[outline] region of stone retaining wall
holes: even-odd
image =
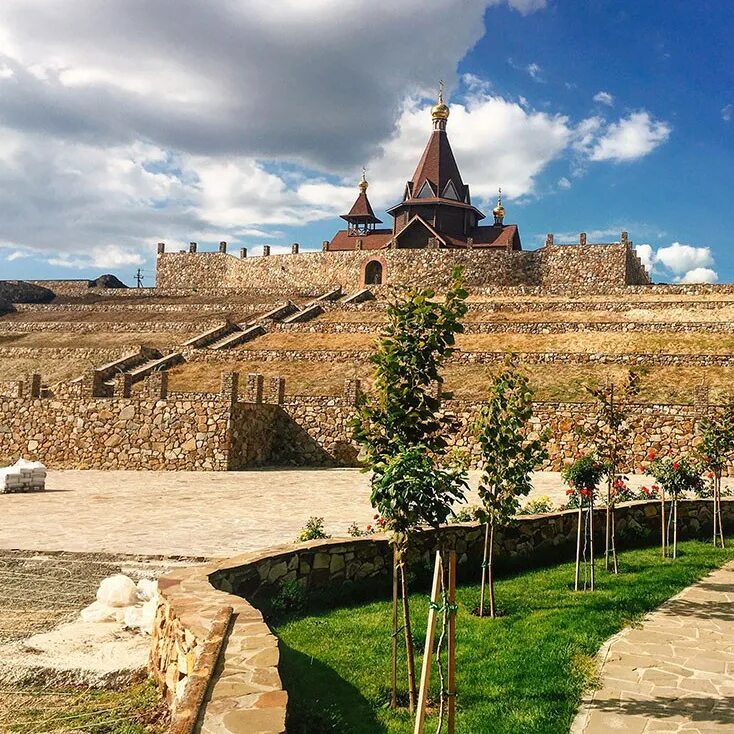
[[[464,323],[464,334],[481,334],[504,333],[540,335],[573,332],[622,332],[671,334],[676,333],[734,333],[734,322],[589,322],[567,321],[489,321],[485,322],[469,321]],[[269,327],[269,331],[304,333],[361,333],[378,334],[385,328],[385,323],[377,321],[317,321],[301,323],[274,323]]]
[[[29,333],[33,332],[60,333],[68,332],[81,333],[139,333],[144,334],[151,333],[172,332],[195,333],[215,326],[221,323],[221,319],[212,318],[193,321],[144,321],[75,322],[63,321],[0,321],[0,336],[4,334]]]
[[[516,352],[516,357],[520,364],[608,364],[634,366],[734,366],[734,354],[703,354],[621,353],[541,352]],[[278,361],[339,362],[367,363],[372,355],[372,350],[327,350],[257,349],[244,345],[234,350],[215,352],[198,352],[189,356],[192,361],[212,363],[231,362],[233,358],[242,360],[264,362]],[[507,356],[507,352],[469,351],[457,350],[448,361],[449,363],[468,364],[500,364]]]
[[[581,246],[547,246],[535,251],[384,249],[378,253],[361,251],[339,252],[315,252],[242,258],[219,252],[169,253],[158,254],[156,284],[159,289],[194,287],[211,289],[216,287],[250,289],[276,294],[300,293],[316,296],[338,285],[348,292],[355,291],[364,286],[364,269],[367,262],[379,255],[385,267],[385,282],[392,287],[430,286],[441,289],[448,286],[454,267],[463,266],[466,285],[470,287],[509,287],[524,286],[559,289],[563,292],[598,292],[607,287],[650,283],[643,269],[629,267],[630,258],[636,258],[627,242]]]
[[[159,603],[153,636],[150,669],[173,709],[182,697],[196,658],[220,609],[229,605],[235,610],[235,622],[224,643],[225,647],[202,722],[202,730],[228,734],[283,734],[288,698],[278,674],[279,644],[257,607],[266,608],[268,600],[283,582],[294,581],[310,593],[328,589],[347,589],[360,582],[377,583],[387,591],[391,570],[391,550],[384,535],[376,535],[365,538],[318,541],[281,546],[191,568],[174,570],[159,579]],[[497,566],[509,563],[522,567],[572,560],[575,547],[577,512],[519,517],[510,527],[497,531],[495,541]],[[457,551],[460,576],[477,580],[482,557],[483,528],[475,524],[459,524],[421,533],[409,551],[411,563],[428,571],[437,548]],[[616,511],[618,549],[659,543],[660,502],[623,504]],[[712,514],[710,500],[683,500],[679,503],[678,524],[680,539],[709,537]],[[734,528],[734,500],[722,500],[723,526],[728,533]],[[602,509],[596,515],[595,529],[601,544],[603,530]]]

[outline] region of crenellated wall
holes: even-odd
[[[347,252],[318,252],[239,258],[225,253],[205,252],[162,253],[158,255],[156,288],[165,290],[186,288],[215,289],[252,289],[266,293],[287,295],[295,293],[317,295],[338,284],[348,292],[364,286],[364,267],[370,259],[379,258],[386,269],[385,282],[391,286],[428,286],[444,289],[450,282],[453,268],[463,266],[466,285],[470,287],[511,287],[522,286],[560,289],[560,292],[603,292],[605,288],[650,283],[643,270],[629,267],[636,257],[628,244],[601,244],[597,245],[550,245],[535,251],[385,249],[378,252],[351,251]]]

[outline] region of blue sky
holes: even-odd
[[[379,211],[398,200],[431,129],[428,111],[438,78],[446,78],[452,112],[447,128],[460,166],[479,206],[489,211],[497,185],[506,192],[507,220],[518,223],[525,248],[539,247],[547,231],[567,240],[586,230],[590,241],[614,241],[625,228],[659,281],[734,279],[728,216],[734,173],[734,50],[734,9],[729,2],[509,0],[450,0],[435,6],[418,0],[361,2],[232,0],[214,8],[201,0],[161,0],[154,6],[122,0],[80,0],[60,11],[57,3],[7,0],[0,9],[0,277],[92,277],[112,271],[128,282],[140,266],[151,284],[157,240],[176,250],[195,239],[203,250],[223,239],[257,253],[262,244],[287,248],[292,240],[312,249],[331,237],[354,196],[362,164],[367,166],[372,202]]]

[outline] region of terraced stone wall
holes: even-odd
[[[361,251],[347,252],[315,252],[243,258],[217,252],[158,254],[156,287],[163,290],[196,287],[203,289],[249,289],[276,294],[299,294],[317,295],[339,284],[349,292],[364,286],[364,267],[369,260],[379,256],[385,267],[385,282],[391,286],[432,286],[440,289],[448,286],[454,267],[463,266],[466,284],[471,287],[523,287],[560,288],[561,292],[596,291],[609,287],[649,283],[646,275],[628,267],[628,259],[636,257],[628,244],[603,244],[583,246],[548,246],[536,251],[432,250],[412,250],[388,249],[373,253]]]

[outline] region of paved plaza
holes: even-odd
[[[49,472],[46,493],[0,495],[0,549],[51,550],[143,555],[219,557],[228,556],[293,540],[310,516],[324,517],[327,533],[343,537],[352,521],[365,528],[375,514],[369,503],[369,476],[356,469],[275,469],[237,472],[164,472],[76,470]],[[536,472],[530,498],[547,495],[556,506],[565,501],[565,488],[558,472]],[[478,504],[476,489],[480,473],[470,472],[469,504]],[[642,475],[630,477],[630,485],[635,489],[653,480]]]
[[[602,652],[602,686],[580,712],[572,729],[572,734],[650,734],[654,732],[697,734],[721,734],[734,731],[734,563],[730,563],[688,588],[647,616],[641,626],[626,629],[610,641]]]
[[[214,557],[231,555],[293,540],[310,516],[324,516],[327,531],[334,536],[344,535],[353,521],[365,527],[375,515],[369,503],[369,476],[356,469],[272,470],[219,473],[215,472],[72,471],[50,471],[45,493],[0,495],[0,549],[20,549]],[[559,473],[537,472],[532,496],[549,495],[556,505],[564,501],[565,493]],[[475,471],[469,479],[474,488],[479,476]],[[476,493],[472,490],[468,501],[478,503]]]

